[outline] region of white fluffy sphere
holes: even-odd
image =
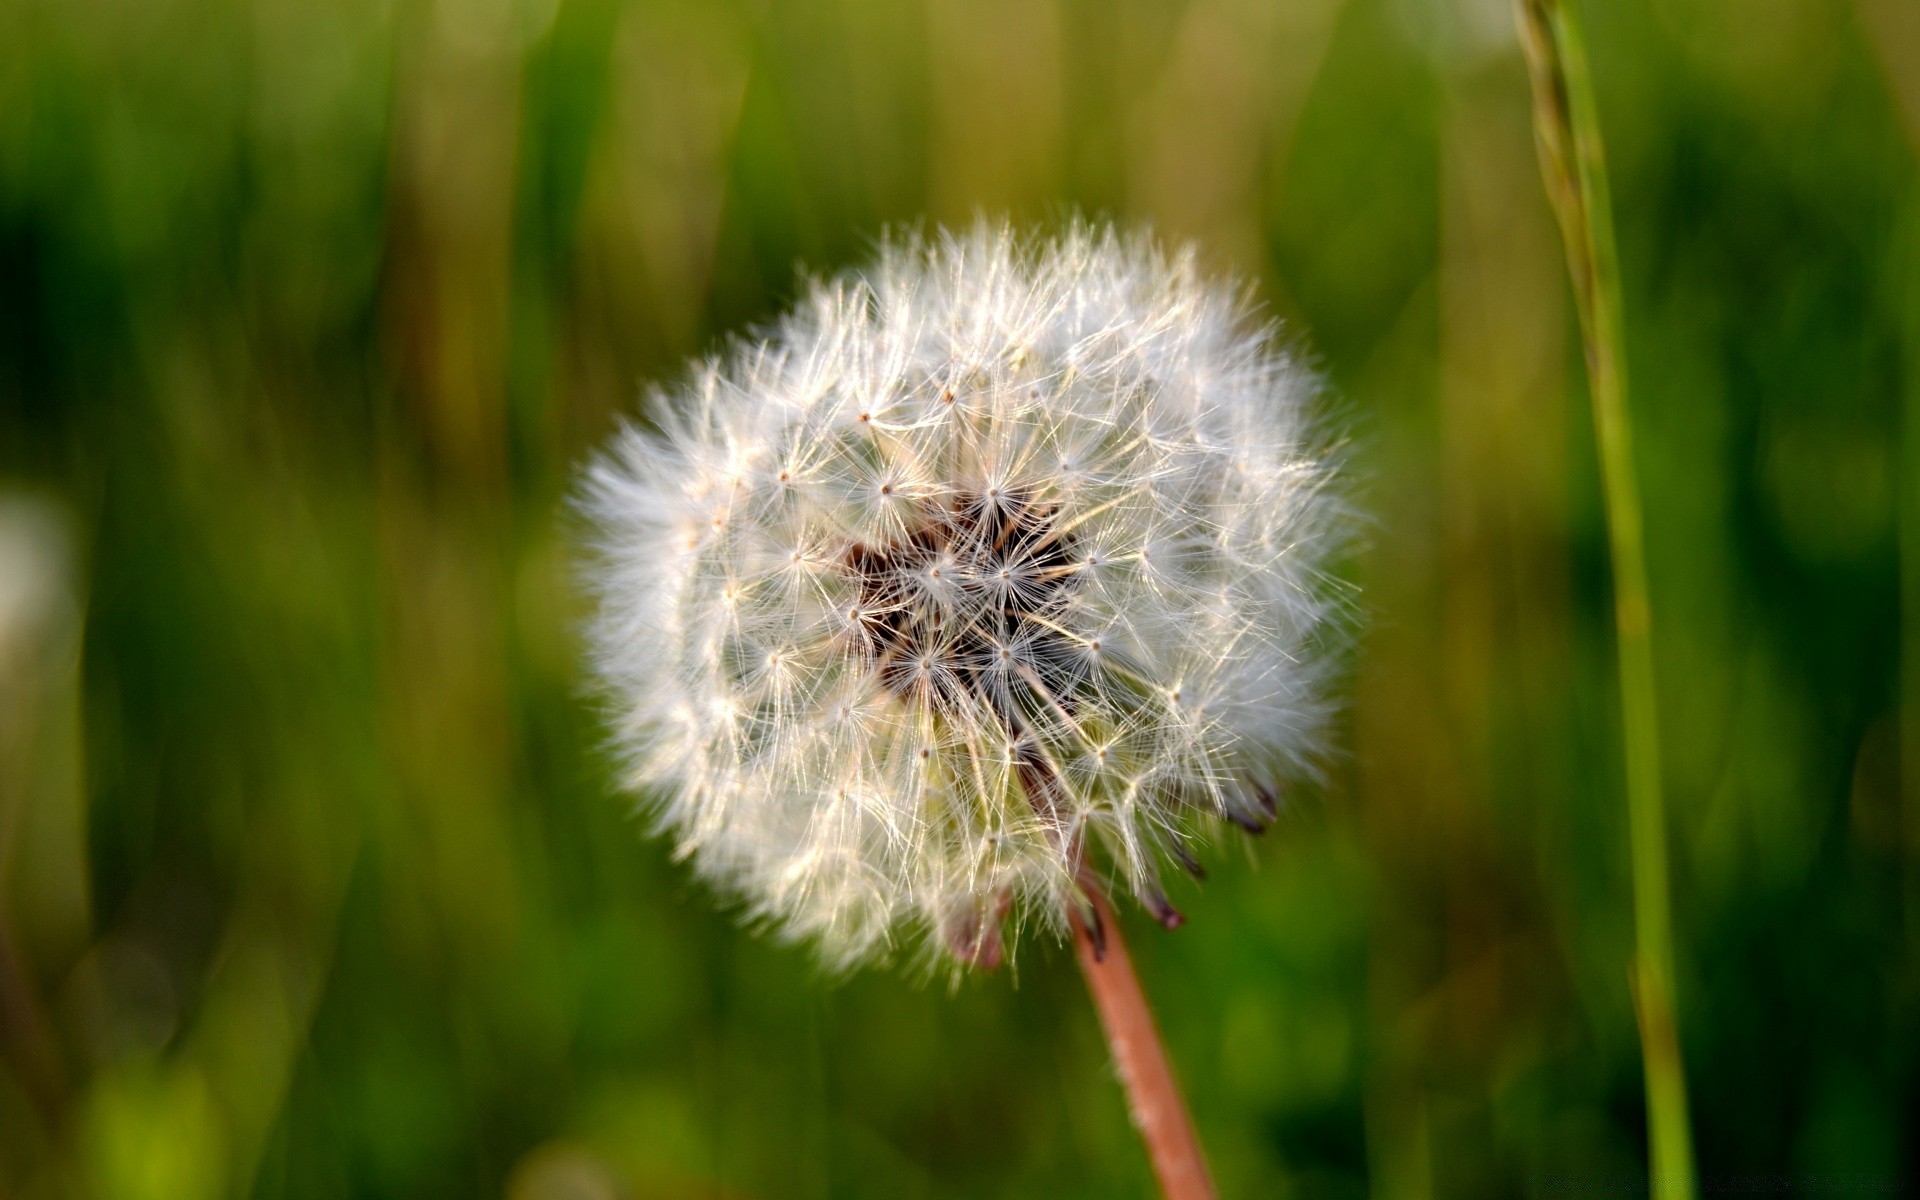
[[[1169,924],[1177,920],[1157,882],[1164,862],[1194,863],[1188,844],[1221,818],[1258,829],[1286,779],[1312,769],[1326,713],[1325,671],[1339,601],[1323,570],[1343,524],[1324,433],[1314,417],[1318,380],[1252,321],[1241,294],[1202,276],[1190,252],[1168,257],[1149,240],[1084,226],[1042,241],[983,224],[964,234],[892,241],[872,268],[818,285],[762,340],[741,343],[649,402],[650,430],[629,428],[591,469],[583,503],[595,529],[593,650],[631,780],[700,874],[791,935],[816,939],[826,961],[850,965],[924,932],[962,959],[997,961],[1001,919],[1033,917],[1059,928],[1088,868],[1111,872]]]

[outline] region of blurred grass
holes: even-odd
[[[1101,212],[1198,239],[1307,335],[1355,418],[1374,529],[1360,571],[1372,611],[1335,782],[1181,898],[1187,929],[1134,938],[1225,1195],[1545,1195],[1568,1178],[1644,1178],[1645,1111],[1627,965],[1633,950],[1605,526],[1569,295],[1532,151],[1526,78],[1505,0],[697,3],[692,0],[0,0],[0,1069],[0,1194],[8,1196],[1095,1196],[1145,1193],[1149,1181],[1067,953],[1030,944],[1015,974],[946,993],[875,971],[829,987],[803,953],[738,931],[612,797],[579,680],[563,501],[572,471],[640,385],[785,303],[795,272],[856,261],[888,221]],[[1613,174],[1653,605],[1686,1064],[1701,1177],[1913,1172],[1920,947],[1912,650],[1915,132],[1920,40],[1903,0],[1627,0],[1581,6]]]

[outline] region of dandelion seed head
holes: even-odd
[[[618,743],[660,824],[699,873],[746,904],[751,917],[817,943],[827,962],[848,966],[912,942],[970,946],[1005,915],[1063,929],[1084,857],[1102,863],[1151,906],[1166,906],[1158,876],[1222,819],[1253,828],[1271,817],[1271,797],[1319,761],[1343,599],[1324,572],[1345,525],[1313,375],[1251,318],[1240,292],[1202,275],[1192,255],[1087,225],[1041,240],[984,223],[965,233],[895,239],[868,269],[817,284],[763,340],[739,345],[649,401],[651,429],[627,428],[590,470],[582,504],[595,529],[593,651]]]

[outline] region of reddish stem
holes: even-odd
[[[1145,996],[1112,911],[1099,889],[1088,882],[1083,888],[1094,913],[1092,928],[1077,909],[1070,913],[1078,959],[1092,995],[1128,1099],[1131,1116],[1144,1142],[1166,1200],[1213,1200],[1215,1194],[1198,1141]]]

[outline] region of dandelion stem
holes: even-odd
[[[1128,1097],[1132,1119],[1140,1132],[1166,1200],[1212,1200],[1214,1189],[1191,1121],[1137,974],[1133,968],[1117,920],[1101,892],[1089,882],[1084,888],[1093,916],[1093,927],[1077,909],[1071,913],[1077,955]]]
[[[1020,714],[986,692],[982,698],[998,716],[1015,748],[1018,777],[1030,805],[1054,830],[1073,866],[1088,908],[1070,907],[1068,915],[1079,961],[1128,1099],[1130,1116],[1139,1131],[1166,1200],[1212,1200],[1215,1194],[1196,1134],[1143,989],[1134,970],[1118,922],[1086,860],[1083,841],[1061,827],[1061,801],[1067,797],[1066,785],[1049,757],[1028,732]]]
[[[1630,979],[1640,1028],[1651,1148],[1651,1191],[1656,1197],[1689,1200],[1696,1192],[1684,1077],[1674,1005],[1674,975],[1666,821],[1662,796],[1649,591],[1629,417],[1618,265],[1603,148],[1579,26],[1567,0],[1515,0],[1519,31],[1531,74],[1537,144],[1545,185],[1559,222],[1582,331],[1602,473],[1614,584],[1636,944]]]

